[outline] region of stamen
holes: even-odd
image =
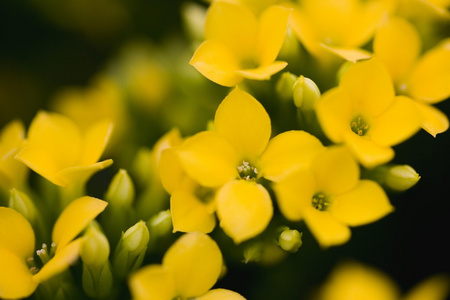
[[[47,250],[47,246],[45,243],[42,245],[42,249],[36,251],[36,253],[40,259],[42,263],[43,264],[45,265],[50,259],[50,257]]]
[[[321,211],[325,211],[330,204],[325,195],[325,194],[318,192],[320,193],[316,193],[312,198],[312,206],[318,210]]]
[[[367,132],[369,130],[369,126],[366,122],[362,117],[363,116],[358,115],[351,121],[350,126],[352,131],[359,136],[364,136]]]
[[[238,166],[237,169],[240,179],[243,179],[249,181],[253,181],[257,179],[258,174],[258,170],[252,165],[247,161],[244,161],[243,160],[242,165]]]

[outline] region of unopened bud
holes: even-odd
[[[83,243],[80,255],[82,260],[84,264],[95,266],[101,266],[105,264],[108,260],[110,252],[110,248],[109,243],[107,239],[103,233],[91,222],[84,236]]]
[[[147,223],[150,231],[153,237],[154,236],[159,237],[164,236],[172,232],[172,220],[170,210],[166,210],[160,212],[151,218],[150,219]]]
[[[303,233],[301,233],[298,231],[294,229],[286,229],[280,233],[278,240],[280,247],[284,250],[293,253],[297,252],[298,250],[302,245],[302,237]]]
[[[305,111],[313,111],[316,102],[321,96],[320,91],[316,84],[312,80],[308,78],[300,75],[294,85],[293,96],[295,106]]]
[[[398,165],[390,167],[386,174],[385,181],[386,186],[394,190],[399,191],[404,191],[409,189],[415,185],[420,179],[420,175],[409,165]]]
[[[12,208],[17,211],[25,217],[29,222],[33,224],[35,222],[37,213],[36,208],[31,200],[28,195],[14,188],[13,187],[10,191],[9,203],[9,207]]]
[[[105,198],[112,206],[127,207],[131,206],[134,199],[135,192],[133,183],[127,171],[121,168],[113,178],[110,184],[106,193]]]
[[[131,227],[124,233],[122,238],[123,246],[129,253],[134,254],[138,254],[141,252],[146,250],[149,239],[149,232],[147,227],[144,221],[139,221],[138,223]]]
[[[262,242],[258,242],[250,245],[245,248],[243,252],[244,260],[243,262],[247,264],[247,263],[254,262],[252,263],[257,263],[261,261],[263,256],[263,244]]]
[[[276,84],[276,91],[279,96],[282,100],[291,100],[292,102],[294,84],[295,84],[298,78],[297,76],[289,72],[284,72],[279,79]]]

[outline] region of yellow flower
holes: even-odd
[[[327,91],[317,103],[316,110],[319,121],[326,135],[335,143],[344,143],[365,167],[373,167],[390,161],[394,156],[394,150],[390,147],[405,140],[411,136],[419,129],[420,120],[414,101],[404,96],[395,96],[394,90],[390,76],[388,72],[379,60],[373,58],[366,61],[358,62],[350,67],[343,75],[338,87]]]
[[[406,295],[401,296],[400,290],[397,284],[384,273],[372,267],[355,262],[347,262],[341,264],[332,271],[324,285],[320,288],[318,300],[348,300],[352,299],[379,300],[396,300],[400,299],[407,300],[444,300],[448,294],[450,281],[448,276],[442,275],[435,275],[422,282],[411,290]]]
[[[290,10],[280,6],[270,6],[260,14],[259,19],[247,8],[241,4],[225,1],[214,1],[209,8],[205,23],[205,40],[197,49],[190,62],[199,72],[212,81],[224,86],[235,86],[245,78],[256,80],[268,80],[271,76],[284,68],[288,63],[275,60],[283,44],[290,14]]]
[[[381,25],[375,36],[373,47],[374,55],[380,58],[389,71],[400,93],[405,94],[416,100],[417,107],[421,116],[421,127],[429,133],[434,136],[447,130],[449,126],[449,122],[447,116],[432,105],[450,98],[450,37],[444,40],[436,46],[420,56],[421,50],[421,40],[419,34],[412,24],[401,18],[391,18]]]
[[[0,207],[0,298],[14,299],[25,298],[32,294],[40,283],[54,276],[63,271],[78,258],[81,245],[82,245],[82,239],[73,240],[87,225],[91,221],[106,208],[107,203],[101,200],[86,196],[73,201],[60,215],[54,226],[52,236],[53,243],[51,248],[56,248],[55,254],[42,268],[39,272],[35,273],[37,270],[31,270],[27,263],[28,259],[33,256],[33,252],[35,248],[35,236],[32,228],[30,224],[21,214],[10,208]]]
[[[311,168],[298,171],[287,177],[273,186],[281,212],[288,219],[292,221],[298,221],[303,219],[322,247],[326,247],[347,242],[351,235],[349,226],[359,226],[373,222],[383,217],[393,210],[383,189],[375,182],[368,180],[359,180],[359,167],[357,163],[345,147],[337,146],[330,148],[312,162]]]
[[[322,47],[327,45],[344,48],[348,47],[353,48],[362,46],[370,40],[379,22],[385,13],[390,10],[392,4],[390,0],[372,0],[368,1],[354,0],[343,0],[339,1],[329,0],[301,0],[298,5],[292,5],[293,9],[290,25],[308,51],[318,57],[322,57],[327,54]]]
[[[25,130],[23,124],[18,121],[12,121],[3,128],[0,134],[0,187],[6,191],[12,188],[22,188],[25,183],[28,172],[28,170],[26,166],[14,159],[14,157],[21,149],[25,141]]]
[[[259,182],[263,177],[272,181],[277,181],[290,172],[308,164],[310,160],[315,154],[324,148],[318,139],[308,133],[301,131],[288,131],[277,136],[269,142],[271,131],[270,119],[264,108],[255,98],[236,87],[222,102],[217,109],[214,122],[215,131],[207,131],[201,132],[185,140],[182,145],[174,149],[174,154],[179,160],[181,167],[166,168],[166,177],[180,178],[180,173],[184,172],[197,183],[201,186],[212,189],[217,191],[213,200],[221,226],[228,235],[237,243],[244,241],[257,235],[263,231],[271,219],[273,212],[272,202],[269,193]]]
[[[239,3],[247,7],[253,12],[257,15],[259,14],[270,5],[279,4],[277,3],[283,2],[280,0],[228,0],[226,1],[232,2]],[[222,0],[213,0],[217,2],[220,1],[224,1]]]
[[[169,248],[165,254],[161,265],[157,264],[145,266],[130,276],[129,285],[134,300],[170,300],[175,298],[180,299],[215,300],[225,299],[236,300],[245,300],[242,296],[232,291],[221,289],[210,290],[216,282],[222,270],[223,261],[221,252],[215,241],[205,234],[197,232],[185,234],[181,237]]]
[[[61,186],[66,186],[76,183],[85,182],[94,173],[113,164],[111,159],[97,162],[104,150],[112,130],[112,125],[109,121],[103,120],[95,123],[82,133],[73,121],[62,115],[40,111],[33,120],[30,126],[26,143],[22,150],[15,156],[30,168],[56,185]]]

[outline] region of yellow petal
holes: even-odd
[[[256,183],[243,180],[235,180],[229,182],[219,190],[216,196],[218,217],[220,221],[220,225],[229,236],[233,239],[235,243],[240,243],[253,237],[261,233],[266,228],[272,217],[273,213],[273,209],[270,196],[266,189],[261,185]]]
[[[24,260],[15,255],[0,245],[0,299],[22,299],[28,297],[35,291],[37,284],[33,279],[32,275]]]
[[[113,123],[108,120],[103,120],[105,121],[100,121],[95,124],[86,132],[83,143],[83,152],[81,157],[79,160],[79,165],[84,166],[90,165],[95,163],[99,160],[105,149],[107,145],[109,139],[112,133]]]
[[[410,137],[418,131],[420,127],[420,116],[415,104],[411,99],[403,96],[396,97],[391,107],[378,117],[373,119],[371,123],[371,127],[369,130],[370,138],[377,144],[385,146],[392,146],[404,141]]]
[[[356,48],[344,47],[331,46],[324,44],[320,44],[321,47],[345,59],[354,63],[355,63],[359,60],[369,59],[372,55],[371,53],[365,50]]]
[[[162,151],[159,162],[159,171],[162,185],[167,192],[171,194],[179,187],[180,187],[186,174],[183,169],[175,149],[170,148]]]
[[[351,132],[345,134],[345,143],[353,154],[364,167],[369,168],[386,163],[393,159],[395,153],[393,149],[387,146],[383,146],[376,143],[370,139],[357,135]]]
[[[307,208],[307,207],[312,206],[312,198],[317,191],[316,186],[316,182],[313,175],[310,171],[301,170],[294,173],[273,185],[273,189],[275,193],[277,202],[280,210],[284,217],[291,221],[298,221],[302,219]]]
[[[238,58],[223,44],[214,40],[207,40],[200,45],[195,52],[189,63],[193,66],[203,75],[210,80],[221,85],[231,87],[236,85],[243,79],[242,76],[234,72],[240,69],[240,64]]]
[[[208,9],[205,24],[205,39],[218,41],[225,45],[236,56],[242,59],[252,56],[256,42],[258,26],[258,23],[256,18],[251,11],[241,4],[224,1],[214,1]]]
[[[346,147],[336,147],[338,146],[330,148],[325,152],[317,157],[314,161],[312,168],[316,181],[316,191],[320,191],[326,194],[339,194],[353,189],[357,184],[359,180],[359,166]]]
[[[446,131],[449,127],[449,121],[446,115],[442,112],[436,108],[429,105],[423,104],[416,102],[416,105],[420,115],[421,119],[421,127],[429,133],[434,137],[438,134]]]
[[[24,261],[27,258],[33,255],[35,244],[35,237],[34,232],[30,224],[25,217],[13,209],[4,207],[0,207],[0,247],[2,247],[6,250],[11,252]]]
[[[257,68],[240,70],[235,71],[235,73],[245,78],[256,80],[269,80],[271,76],[285,68],[287,65],[287,63],[282,61],[276,61],[268,65],[264,65]]]
[[[265,10],[264,10],[260,16],[259,24],[258,37],[257,52],[259,55],[259,64],[263,66],[271,64],[276,58],[283,44],[285,37],[289,19],[291,10],[281,6],[270,6]]]
[[[286,4],[282,4],[293,9],[291,15],[290,22],[290,26],[299,39],[308,51],[314,55],[319,55],[323,52],[320,46],[320,33],[315,26],[311,24],[311,20],[308,16],[304,9],[296,5],[290,3]]]
[[[230,180],[237,177],[237,160],[235,150],[225,137],[215,132],[205,131],[197,134],[185,140],[181,147],[177,149],[177,154],[179,155],[180,161],[186,173],[201,185],[208,187],[218,187]]]
[[[450,279],[447,275],[443,274],[439,274],[431,277],[422,282],[413,288],[406,296],[403,300],[420,300],[424,299],[431,300],[444,300],[449,295],[450,289]]]
[[[450,39],[449,37],[434,48],[424,54],[412,71],[410,76],[406,82],[407,92],[415,99],[419,99],[431,103],[437,103],[450,97]]]
[[[72,240],[94,219],[106,208],[108,202],[88,196],[84,196],[73,201],[65,208],[58,218],[54,226],[52,236],[52,240],[58,247],[58,251]]]
[[[272,181],[279,181],[285,176],[301,168],[308,166],[314,157],[326,149],[316,137],[304,131],[291,130],[280,134],[270,140],[268,145],[257,164],[257,167],[262,176]]]
[[[339,143],[343,141],[345,131],[346,132],[351,132],[350,124],[353,116],[352,106],[351,101],[347,93],[339,89],[331,89],[331,90],[323,94],[322,98],[316,103],[316,113],[322,129],[329,139],[335,143]]]
[[[63,186],[66,184],[56,176],[56,173],[62,169],[76,165],[80,155],[82,143],[81,134],[73,121],[61,115],[53,113],[47,113],[40,111],[33,120],[29,128],[27,142],[23,150],[18,153],[16,157],[37,173],[46,178],[55,184]]]
[[[387,70],[378,59],[372,58],[370,60],[359,62],[349,67],[347,71],[343,74],[339,86],[347,91],[352,102],[354,110],[362,115],[371,117],[379,115],[384,111],[392,104],[394,97],[394,90],[391,78]]]
[[[209,207],[203,203],[190,192],[182,190],[173,191],[170,201],[170,206],[173,224],[173,231],[189,232],[198,231],[205,233],[211,232],[214,228],[216,223],[214,214],[210,212]]]
[[[178,295],[184,298],[188,298],[200,296],[210,289],[216,282],[221,272],[223,263],[221,252],[215,241],[211,239],[208,235],[198,232],[194,232],[185,234],[176,241],[168,250],[165,254],[163,260],[163,266],[168,268],[172,272],[175,282],[175,288]]]
[[[253,97],[249,94],[235,87],[225,98],[221,103],[216,111],[214,123],[216,131],[227,138],[236,150],[239,160],[255,160],[265,149],[270,138],[271,132],[271,127],[270,118],[263,106]]]
[[[233,291],[228,290],[224,289],[214,289],[209,291],[204,295],[195,299],[200,300],[244,300],[246,299],[239,294]]]
[[[368,180],[361,180],[357,187],[350,192],[335,196],[333,199],[333,205],[330,206],[328,211],[338,220],[350,226],[358,226],[374,222],[390,213],[394,210],[393,206],[391,205],[387,196],[383,189],[375,182]]]
[[[112,158],[103,161],[86,166],[76,166],[67,168],[62,170],[55,175],[61,182],[64,182],[64,187],[71,184],[84,183],[95,173],[110,166],[113,162]]]
[[[42,282],[51,278],[64,271],[78,259],[80,251],[82,244],[82,238],[79,238],[59,248],[54,257],[51,258],[42,268],[38,273],[33,276],[33,279],[37,282]]]
[[[131,275],[129,281],[129,286],[133,299],[138,300],[171,300],[176,296],[175,289],[174,278],[168,269],[160,265],[147,265]]]
[[[351,235],[350,229],[345,225],[333,217],[329,212],[325,211],[320,211],[312,207],[310,207],[305,210],[304,218],[307,225],[309,229],[322,247],[327,247],[342,244],[346,242],[350,239]]]
[[[421,42],[419,34],[412,24],[404,19],[398,18],[392,18],[382,23],[375,36],[373,46],[375,55],[382,61],[389,71],[395,83],[399,83],[410,70],[420,54],[421,48]]]

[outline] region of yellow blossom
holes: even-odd
[[[366,61],[358,62],[349,68],[343,75],[338,87],[327,91],[317,103],[316,110],[319,121],[325,133],[332,142],[346,144],[351,151],[364,166],[370,168],[390,161],[394,156],[394,150],[390,147],[410,138],[420,127],[420,118],[415,103],[410,99],[404,96],[395,96],[393,85],[389,73],[378,59],[373,58]]]
[[[321,246],[326,247],[347,242],[351,235],[349,226],[359,226],[373,222],[383,217],[393,210],[383,189],[375,182],[368,180],[359,180],[359,167],[357,163],[345,147],[334,146],[321,155],[317,156],[311,165],[310,169],[301,170],[273,185],[281,212],[288,219],[292,221],[304,220],[308,227],[316,238]]]
[[[162,264],[156,264],[145,266],[130,276],[129,285],[134,300],[170,300],[175,298],[180,299],[217,300],[221,299],[240,300],[245,300],[242,296],[234,292],[222,289],[218,289],[210,290],[218,279],[222,269],[223,262],[222,255],[218,246],[215,241],[205,234],[197,232],[185,234],[181,237],[168,249],[163,258]]]
[[[72,120],[60,114],[40,111],[33,120],[29,128],[26,144],[16,157],[30,168],[56,185],[61,186],[67,186],[73,184],[87,181],[92,174],[112,164],[112,159],[97,162],[105,148],[112,131],[112,124],[107,120],[101,120],[92,125],[82,133]]]
[[[273,211],[270,195],[260,182],[263,177],[272,181],[277,181],[296,169],[306,166],[315,154],[323,150],[323,146],[318,139],[308,133],[301,131],[290,131],[282,133],[269,141],[271,134],[270,118],[264,108],[255,98],[236,87],[222,102],[217,109],[214,121],[215,131],[204,131],[186,139],[182,145],[174,149],[172,155],[178,159],[181,167],[166,168],[166,177],[183,178],[183,172],[201,186],[216,191],[213,201],[216,208],[221,227],[237,244],[257,235],[263,231],[271,219]],[[180,202],[184,201],[180,194]],[[176,188],[172,195],[177,192]],[[210,213],[206,208],[205,212]]]
[[[101,200],[86,196],[75,200],[65,208],[57,220],[54,226],[52,236],[52,248],[56,249],[54,256],[44,265],[40,271],[36,273],[37,270],[27,265],[27,261],[32,257],[35,245],[35,237],[34,232],[30,224],[21,214],[10,208],[0,207],[0,298],[15,299],[24,298],[30,296],[41,282],[45,281],[63,271],[78,258],[80,249],[82,245],[82,239],[74,239],[87,225],[91,221],[106,208],[107,203]],[[51,253],[43,253],[47,256]]]
[[[28,172],[28,170],[26,166],[14,159],[14,157],[21,149],[25,141],[25,130],[23,124],[19,121],[12,121],[3,128],[0,134],[0,187],[6,191],[12,188],[21,188],[25,183]]]
[[[235,86],[245,78],[256,80],[268,80],[271,76],[284,68],[288,63],[276,60],[284,40],[290,14],[290,10],[280,6],[270,6],[261,13],[258,18],[246,7],[241,4],[227,1],[214,1],[208,9],[205,24],[205,40],[197,49],[190,62],[199,72],[212,81],[225,86]]]

